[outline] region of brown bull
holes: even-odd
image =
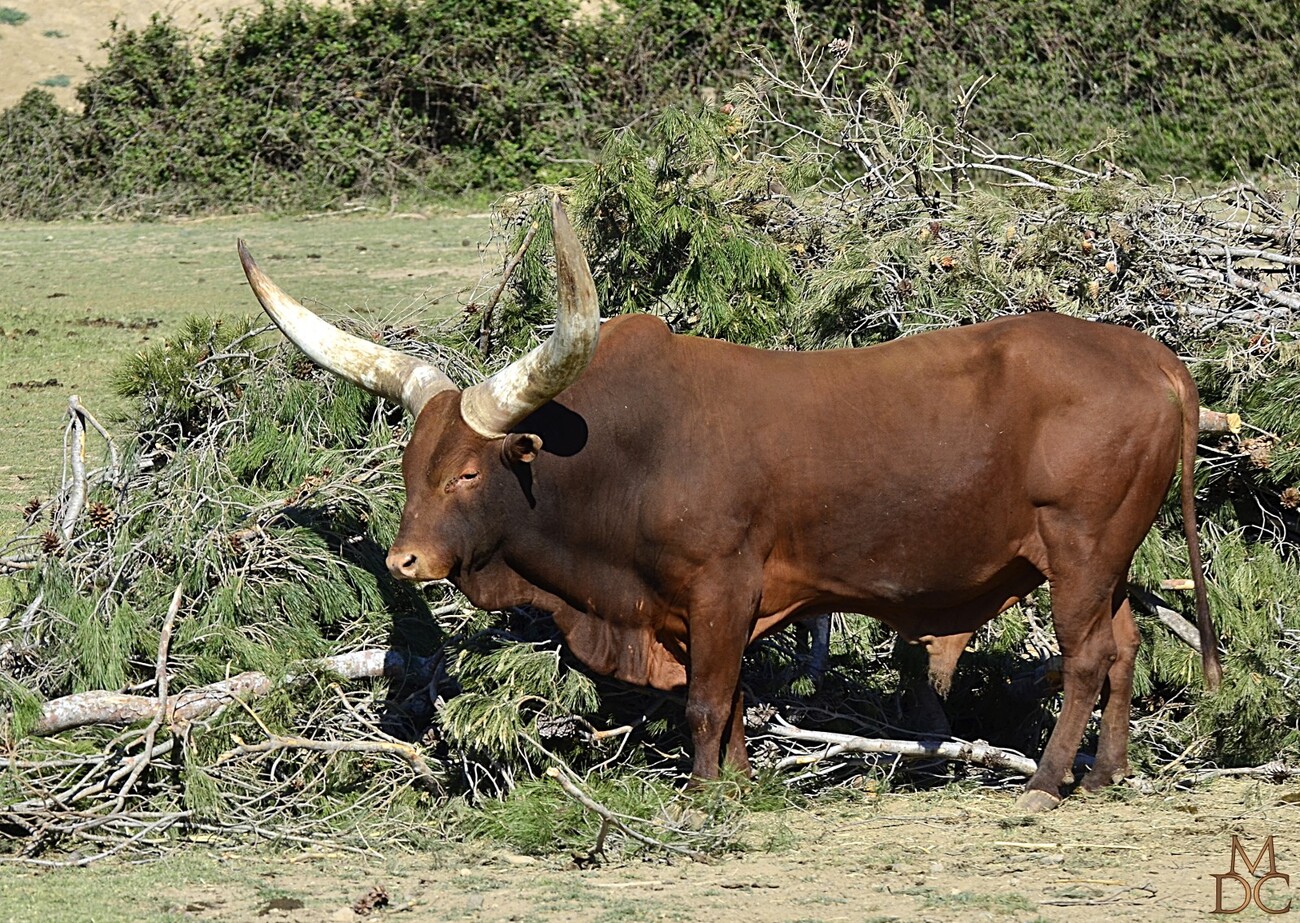
[[[395,576],[416,581],[448,579],[483,609],[531,605],[552,613],[574,655],[596,672],[665,690],[686,689],[697,779],[717,777],[724,743],[729,765],[747,772],[740,667],[746,645],[796,619],[844,610],[876,617],[933,652],[936,672],[947,675],[970,634],[1047,580],[1063,663],[1065,704],[1022,802],[1029,810],[1053,806],[1099,696],[1104,707],[1097,758],[1084,787],[1099,788],[1125,775],[1133,667],[1139,637],[1126,596],[1127,571],[1181,463],[1190,473],[1199,426],[1194,382],[1170,350],[1132,330],[1044,312],[944,330],[853,351],[771,352],[671,332],[653,316],[621,316],[600,329],[595,290],[580,246],[558,204],[554,211],[560,314],[552,339],[505,369],[462,393],[438,368],[333,329],[277,288],[239,245],[249,283],[269,315],[316,363],[382,396],[404,402],[417,421],[403,463],[407,500],[388,564]],[[1207,681],[1217,685],[1220,670],[1201,569],[1190,475],[1183,477],[1182,504]]]

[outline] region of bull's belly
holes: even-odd
[[[755,639],[798,619],[833,612],[855,613],[873,617],[889,625],[910,641],[928,635],[943,635],[974,631],[1045,582],[1042,573],[1024,558],[1013,558],[998,566],[919,573],[864,568],[856,578],[839,573],[827,574],[810,569],[796,569],[786,565],[769,569],[753,635]]]

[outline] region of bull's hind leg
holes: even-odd
[[[913,731],[942,738],[952,737],[952,731],[944,705],[951,688],[957,662],[974,632],[963,632],[956,634],[939,636],[931,635],[922,636],[914,642],[924,647],[928,655],[928,675],[913,681],[904,696],[905,707],[904,718],[906,726]]]
[[[1017,804],[1024,810],[1039,811],[1054,808],[1060,799],[1060,783],[1066,772],[1071,769],[1089,719],[1111,667],[1117,659],[1117,647],[1112,625],[1118,603],[1116,586],[1120,581],[1111,577],[1103,586],[1095,574],[1073,575],[1056,574],[1049,577],[1055,628],[1062,655],[1064,700],[1058,720],[1045,748],[1037,770]]]
[[[1085,790],[1095,791],[1114,782],[1118,782],[1128,775],[1129,718],[1130,714],[1134,667],[1140,638],[1124,588],[1121,588],[1112,627],[1116,648],[1116,657],[1109,670],[1101,692],[1102,719],[1096,758],[1093,768],[1081,784]]]

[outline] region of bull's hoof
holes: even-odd
[[[1029,814],[1043,813],[1054,809],[1060,805],[1061,799],[1057,796],[1041,790],[1031,789],[1021,794],[1017,800],[1016,806],[1020,811]]]
[[[1090,794],[1095,794],[1107,787],[1123,781],[1128,775],[1127,766],[1109,772],[1102,770],[1094,769],[1085,776],[1080,786],[1082,790]]]

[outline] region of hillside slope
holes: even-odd
[[[154,12],[171,15],[179,26],[188,29],[206,22],[211,29],[220,15],[234,9],[255,7],[257,0],[105,0],[66,0],[56,3],[45,0],[0,0],[0,110],[15,104],[27,90],[39,85],[51,91],[62,106],[76,107],[75,86],[84,80],[87,64],[101,64],[107,57],[102,45],[109,35],[110,25],[114,20],[132,29],[144,26]]]

